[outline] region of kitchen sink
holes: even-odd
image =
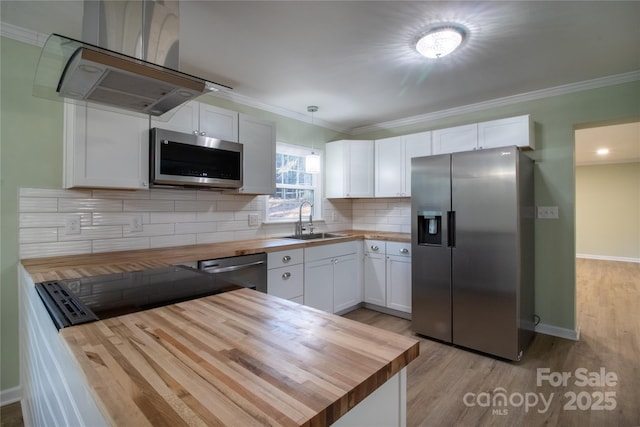
[[[329,238],[341,237],[345,237],[345,234],[331,233],[309,233],[311,234],[306,234],[286,236],[285,238],[301,240],[313,240]]]

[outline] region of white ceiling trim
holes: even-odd
[[[604,87],[617,84],[627,83],[640,80],[640,69],[636,71],[615,75],[579,82],[544,89],[491,100],[421,115],[351,129],[349,133],[355,135],[385,129],[391,129],[403,126],[418,124],[426,121],[439,119],[467,113],[476,112],[486,109],[507,106],[513,104],[576,92]]]
[[[313,124],[329,129],[353,135],[417,124],[428,121],[479,111],[486,109],[506,106],[518,103],[598,88],[640,80],[640,70],[564,85],[524,93],[449,109],[361,127],[348,129],[314,118]],[[232,92],[221,92],[208,95],[223,98],[250,107],[259,109],[304,122],[311,123],[312,118],[308,115],[264,103],[256,99],[240,94]],[[44,34],[0,21],[0,35],[18,41],[41,47],[49,36]]]

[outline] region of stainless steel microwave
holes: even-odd
[[[189,186],[219,188],[242,188],[243,164],[243,144],[213,138],[161,129],[153,128],[150,135],[150,182],[152,186]]]

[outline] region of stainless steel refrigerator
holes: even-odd
[[[412,329],[418,334],[511,360],[519,360],[533,336],[534,320],[534,254],[533,161],[515,146],[412,158]]]

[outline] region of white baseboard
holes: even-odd
[[[592,259],[597,260],[601,260],[614,261],[623,262],[640,263],[640,258],[624,257],[609,256],[603,255],[585,254],[581,254],[577,253],[576,258]]]
[[[22,394],[20,385],[9,389],[0,390],[0,406],[7,405],[21,400]]]
[[[548,335],[554,336],[571,340],[578,341],[580,333],[579,327],[577,330],[568,329],[542,323],[535,326],[535,331],[541,333]]]

